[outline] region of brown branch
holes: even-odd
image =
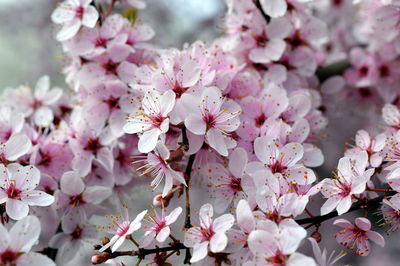
[[[265,20],[268,25],[269,21],[270,23],[271,17],[266,14],[265,13],[262,8],[259,0],[256,0],[254,4],[255,4],[255,5],[261,13]]]
[[[362,209],[367,210],[374,210],[380,207],[381,203],[382,200],[394,194],[393,192],[389,192],[388,194],[372,199],[367,202],[355,202],[349,210],[348,213]],[[320,224],[325,221],[335,217],[339,216],[337,212],[332,212],[325,215],[310,217],[309,218],[297,219],[296,222],[301,225],[304,224]]]
[[[93,255],[92,258],[92,263],[95,264],[99,264],[103,263],[109,259],[110,259],[123,256],[137,256],[139,260],[144,260],[147,255],[172,251],[179,252],[177,251],[184,249],[188,249],[181,243],[174,243],[173,245],[166,247],[150,249],[139,248],[138,250],[130,251],[119,251],[111,253],[106,251],[102,253]]]

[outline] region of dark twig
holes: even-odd
[[[256,0],[254,4],[255,4],[255,5],[259,10],[264,18],[267,24],[268,23],[269,23],[271,19],[269,15],[268,17],[267,13],[266,15],[262,8],[259,0]]]
[[[380,207],[381,201],[385,198],[394,194],[393,192],[388,193],[388,194],[372,199],[367,202],[357,202],[353,204],[353,205],[348,212],[351,212],[362,209],[367,210],[374,210]],[[332,212],[325,215],[317,216],[306,218],[296,220],[297,223],[301,225],[304,224],[320,224],[325,221],[335,217],[339,216],[337,212]]]

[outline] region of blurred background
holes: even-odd
[[[34,85],[39,77],[45,74],[49,74],[55,86],[65,87],[64,80],[61,70],[64,64],[60,59],[62,55],[61,47],[54,39],[55,31],[50,19],[51,13],[58,1],[54,0],[0,0],[0,91],[8,87],[14,87],[25,83]],[[218,26],[224,25],[222,19],[225,9],[224,0],[147,0],[147,9],[140,11],[139,17],[142,21],[151,25],[156,31],[154,42],[163,47],[174,47],[181,48],[184,43],[190,43],[198,39],[209,42],[222,33]],[[330,116],[330,125],[327,133],[328,141],[322,146],[327,162],[319,172],[321,178],[329,177],[337,164],[338,158],[342,156],[344,151],[344,143],[354,136],[356,130],[365,126],[365,121],[359,113],[348,108],[336,108],[341,112]],[[384,250],[374,245],[371,255],[366,259],[348,255],[341,263],[350,263],[354,265],[397,265],[390,254],[396,251],[398,246],[395,234],[386,239],[388,243]],[[341,250],[332,237],[323,237],[323,246],[327,245],[329,251],[333,249]],[[312,213],[317,213],[321,203],[316,196],[314,204],[315,208]],[[329,222],[322,226],[322,232],[327,226],[332,230],[329,235],[337,231]],[[310,254],[310,245],[306,243],[304,252]],[[139,205],[147,203],[142,199]],[[351,213],[347,218],[353,220]]]
[[[58,0],[0,0],[0,89],[17,86],[23,83],[34,84],[39,77],[44,74],[49,74],[52,80],[52,84],[63,87],[63,77],[60,73],[63,63],[59,58],[62,54],[61,47],[54,39],[55,31],[50,18],[51,12],[57,4]],[[155,30],[157,34],[154,42],[164,47],[174,47],[181,48],[185,42],[192,42],[198,39],[206,41],[211,41],[222,32],[216,26],[221,25],[225,7],[223,0],[146,0],[148,8],[139,12],[139,17],[142,21],[151,25]]]

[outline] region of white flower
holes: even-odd
[[[58,41],[64,41],[69,39],[76,35],[82,25],[90,28],[94,28],[99,17],[99,15],[95,7],[89,4],[93,1],[91,0],[66,0],[57,7],[54,11],[51,16],[53,22],[59,24],[63,24],[62,29],[58,33],[56,37]]]

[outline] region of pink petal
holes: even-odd
[[[206,241],[195,245],[193,248],[193,252],[192,256],[190,260],[190,263],[195,263],[203,259],[207,256],[208,250],[208,241]]]
[[[82,22],[83,25],[90,28],[94,28],[96,24],[99,17],[99,15],[95,7],[90,5],[86,7],[83,15]]]
[[[241,229],[246,232],[249,233],[255,228],[255,219],[253,215],[252,211],[247,201],[245,200],[240,200],[237,206],[236,212],[237,222]]]
[[[382,235],[377,232],[373,231],[369,231],[365,233],[367,234],[366,235],[369,239],[370,240],[374,242],[382,247],[386,246],[385,245],[385,240]]]
[[[371,229],[371,225],[370,221],[367,218],[361,217],[355,219],[355,224],[356,226],[364,231],[368,231]]]
[[[29,207],[28,204],[20,200],[13,199],[9,199],[6,203],[6,209],[7,215],[11,218],[15,220],[19,220],[27,216],[29,211]]]
[[[152,151],[156,147],[158,139],[161,133],[161,131],[157,128],[155,128],[145,132],[139,137],[138,148],[141,153],[148,153]]]
[[[199,215],[200,221],[200,226],[203,228],[210,228],[211,224],[212,224],[213,208],[211,204],[207,203],[208,204],[204,204],[200,209]]]
[[[29,152],[32,146],[31,140],[25,135],[13,135],[5,144],[5,155],[8,161],[14,161],[16,160],[23,155],[24,155]]]
[[[227,244],[228,240],[228,239],[224,232],[219,232],[217,231],[212,237],[210,241],[210,250],[214,253],[222,252],[225,248]]]
[[[169,225],[170,225],[176,221],[181,213],[182,213],[182,208],[180,207],[178,207],[174,209],[170,214],[165,217],[166,224]]]
[[[232,151],[231,155],[229,157],[229,169],[233,175],[234,174],[236,177],[241,178],[243,175],[244,171],[247,164],[248,160],[247,152],[242,148],[236,148],[236,149]]]
[[[217,218],[213,221],[212,229],[216,231],[214,232],[224,232],[230,229],[233,225],[235,220],[233,215],[229,214],[223,214],[223,215]]]
[[[72,196],[81,194],[84,190],[85,189],[85,185],[81,178],[77,175],[77,173],[73,171],[69,171],[69,172],[64,173],[60,181],[60,187],[61,189],[64,193]]]
[[[167,239],[170,234],[170,228],[169,226],[165,226],[160,232],[159,231],[156,237],[156,240],[161,243],[162,243]]]
[[[286,12],[287,8],[287,4],[285,0],[260,0],[260,5],[261,3],[262,8],[266,14],[273,18],[279,17],[284,15]]]

